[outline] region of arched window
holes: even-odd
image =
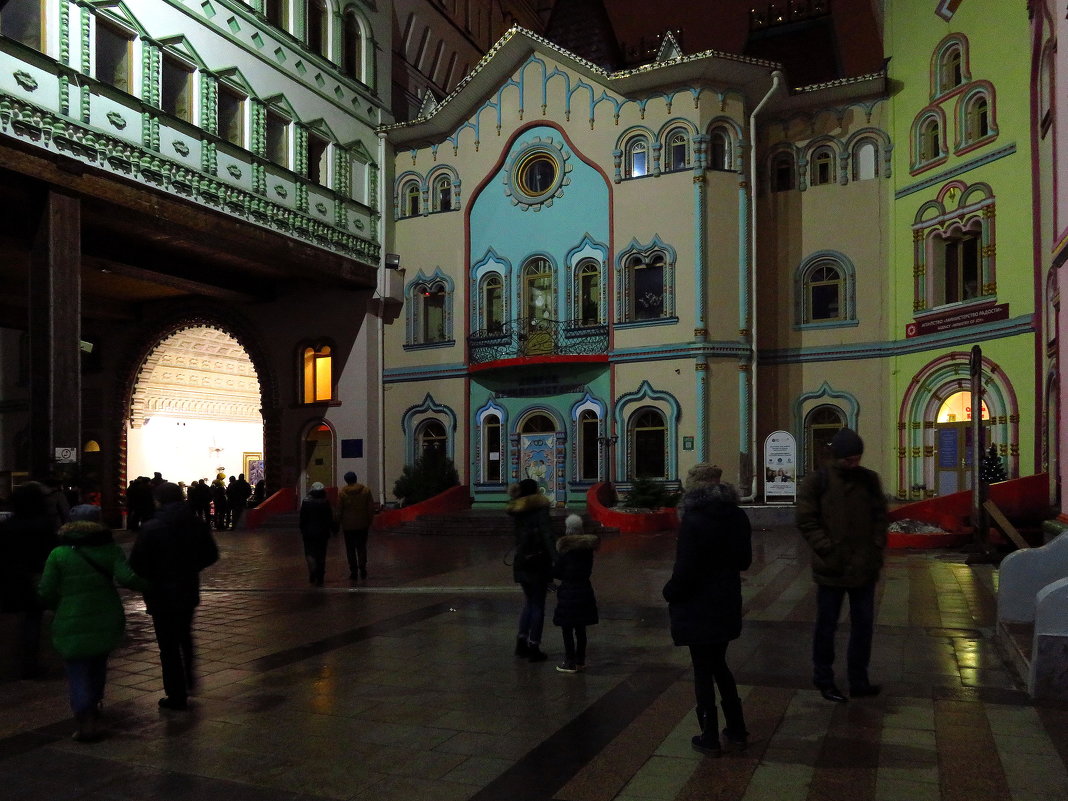
[[[980,92],[969,100],[965,110],[964,129],[964,141],[968,143],[975,142],[989,136],[991,132],[990,117],[990,107],[988,97]]]
[[[344,15],[343,69],[346,74],[355,79],[364,82],[363,62],[364,58],[364,45],[362,32],[359,20],[354,12],[350,9]]]
[[[666,171],[671,172],[685,170],[690,166],[690,139],[687,130],[677,128],[669,132],[666,138]]]
[[[665,284],[665,256],[658,251],[646,256],[637,254],[628,258],[626,263],[628,294],[627,320],[645,320],[654,319],[664,316]]]
[[[303,383],[302,402],[306,404],[324,402],[333,400],[332,367],[332,349],[327,344],[314,347],[305,347],[302,352],[302,367]]]
[[[483,279],[481,292],[482,304],[482,312],[484,329],[488,332],[500,332],[503,328],[505,320],[504,315],[504,287],[502,275],[492,272]]]
[[[306,0],[305,11],[305,39],[308,49],[325,57],[330,57],[329,44],[328,21],[329,17],[324,0]]]
[[[709,138],[709,169],[720,171],[731,171],[733,167],[732,163],[731,140],[726,130],[719,128],[712,131]]]
[[[772,163],[771,176],[771,187],[773,192],[789,191],[795,188],[795,168],[793,154],[784,151],[775,155]]]
[[[635,136],[627,142],[624,154],[625,158],[625,178],[635,178],[649,175],[649,141],[643,136]]]
[[[810,185],[815,186],[829,184],[834,181],[834,162],[835,158],[834,151],[828,147],[821,147],[814,152],[811,159]]]
[[[418,324],[417,341],[421,343],[429,343],[444,342],[446,338],[446,313],[447,291],[443,282],[438,281],[425,284],[416,287],[420,305],[420,312],[418,316]]]
[[[595,260],[584,260],[578,265],[577,276],[578,321],[581,325],[586,326],[601,324],[601,273],[600,266]]]
[[[25,0],[21,2],[14,0],[5,5],[3,11],[0,15],[0,34],[19,42],[38,51],[44,52],[44,19],[41,0]]]
[[[932,115],[925,119],[920,125],[917,146],[917,160],[920,164],[932,161],[943,155],[941,143],[941,129],[938,118]]]
[[[527,328],[535,328],[547,321],[555,318],[555,310],[552,267],[547,259],[538,257],[529,261],[523,270],[522,301],[522,312]]]
[[[942,93],[946,92],[962,84],[964,79],[962,51],[959,46],[954,45],[943,51],[940,61],[939,88]]]
[[[503,472],[502,467],[503,459],[501,429],[501,418],[495,414],[488,414],[483,418],[481,443],[482,447],[482,480],[486,483],[501,483],[503,479]]]
[[[599,460],[600,445],[599,440],[599,422],[596,414],[590,408],[580,412],[577,428],[578,443],[577,448],[577,457],[578,477],[579,481],[596,481],[601,478]]]
[[[934,299],[936,305],[955,303],[980,297],[983,291],[982,282],[983,273],[981,231],[954,229],[951,233],[933,237],[932,243]]]
[[[453,184],[450,175],[440,175],[434,180],[433,189],[433,193],[434,211],[440,212],[453,211]]]
[[[421,204],[421,190],[419,182],[414,179],[405,181],[402,185],[400,191],[399,216],[403,218],[419,216]]]
[[[430,456],[437,457],[444,457],[447,453],[447,433],[444,425],[436,420],[426,420],[417,427],[416,434],[417,455],[424,457]]]
[[[804,284],[806,293],[805,302],[806,313],[804,323],[843,320],[844,277],[837,265],[828,260],[816,263],[807,273]]]
[[[869,180],[877,177],[877,163],[878,149],[875,143],[869,139],[864,139],[854,146],[852,154],[853,166],[853,180]]]
[[[667,478],[667,430],[663,414],[657,409],[647,407],[638,411],[631,417],[629,426],[630,444],[628,451],[630,455],[629,474],[635,477]]]
[[[805,419],[804,427],[806,454],[806,464],[809,471],[815,471],[824,466],[831,457],[830,442],[836,432],[847,425],[844,413],[835,406],[827,405],[821,405],[810,411]]]

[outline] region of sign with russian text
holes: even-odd
[[[1009,319],[1009,313],[1008,304],[997,304],[997,305],[960,309],[947,313],[929,317],[909,323],[906,327],[906,337],[910,338],[968,327],[975,325]]]
[[[780,430],[770,433],[764,443],[764,463],[765,471],[764,484],[766,501],[793,501],[796,496],[796,443],[794,438],[789,432]]]

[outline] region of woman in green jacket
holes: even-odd
[[[37,592],[44,605],[55,610],[52,626],[53,644],[65,663],[69,686],[70,702],[77,724],[73,739],[88,743],[98,738],[99,705],[103,697],[108,654],[120,643],[125,627],[124,610],[114,582],[140,591],[149,585],[131,570],[120,547],[114,543],[111,531],[100,523],[100,508],[82,504],[70,510],[71,522],[62,526],[58,533],[60,544],[49,554]]]

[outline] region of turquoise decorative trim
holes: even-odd
[[[457,416],[451,408],[435,401],[429,391],[421,404],[409,407],[403,414],[401,418],[401,429],[408,444],[408,455],[412,464],[418,457],[418,444],[416,437],[418,426],[429,419],[437,419],[444,416],[446,423],[446,454],[450,460],[455,458],[455,437],[457,429]]]
[[[648,380],[644,380],[636,391],[619,396],[614,405],[615,431],[620,432],[620,440],[617,445],[619,456],[616,461],[616,481],[625,481],[630,475],[629,469],[633,459],[633,438],[630,434],[629,426],[625,424],[639,409],[650,406],[664,412],[655,402],[661,402],[668,407],[668,414],[665,414],[666,456],[665,471],[667,480],[677,480],[678,471],[677,466],[677,430],[681,414],[679,401],[669,392],[654,389]]]
[[[795,327],[810,328],[856,324],[856,270],[851,260],[843,253],[833,250],[821,250],[811,254],[798,265],[794,278],[795,308]],[[840,272],[842,295],[838,301],[843,305],[842,320],[830,322],[805,320],[810,311],[806,308],[808,297],[808,284],[810,274],[824,262],[829,262]]]
[[[940,184],[950,179],[992,162],[1016,153],[1017,148],[1015,143],[1011,143],[1002,147],[961,163],[951,168],[929,176],[918,182],[904,187],[895,192],[895,199],[899,199]]]
[[[845,391],[834,390],[826,380],[818,389],[799,395],[793,403],[794,434],[796,442],[801,444],[801,454],[808,454],[810,444],[805,439],[805,419],[812,409],[813,402],[822,401],[828,402],[837,407],[845,413],[847,427],[857,430],[860,411],[860,404],[855,395]]]
[[[450,347],[455,344],[453,333],[453,302],[455,295],[455,286],[452,277],[443,272],[440,267],[435,267],[434,271],[428,276],[421,270],[405,285],[406,337],[404,349],[416,349],[434,347]],[[416,287],[424,285],[435,285],[440,284],[445,292],[444,307],[443,336],[441,340],[427,341],[421,329],[421,317],[423,310],[423,305],[416,294]]]
[[[665,317],[648,320],[634,321],[616,322],[613,327],[617,330],[654,326],[669,325],[673,325],[679,323],[679,318],[674,316],[669,317]]]
[[[462,363],[455,363],[447,365],[421,365],[416,367],[396,368],[391,368],[384,371],[383,378],[384,383],[404,383],[416,381],[455,379],[463,378],[468,375],[467,365]]]

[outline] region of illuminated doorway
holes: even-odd
[[[318,423],[310,428],[304,438],[304,493],[317,481],[327,487],[335,486],[334,473],[334,431],[325,423]]]
[[[219,473],[229,476],[245,472],[246,465],[262,458],[264,448],[260,380],[246,350],[229,333],[205,326],[190,326],[163,338],[142,363],[133,387],[127,428],[126,481],[160,472],[167,481],[190,483],[205,477],[209,482]]]
[[[972,425],[971,393],[962,391],[952,395],[943,403],[938,412],[935,428],[936,458],[935,463],[936,493],[940,495],[971,489],[974,445],[974,436]],[[989,427],[990,413],[984,401],[981,411],[981,424],[985,432]],[[983,448],[989,444],[988,437],[984,436]]]

